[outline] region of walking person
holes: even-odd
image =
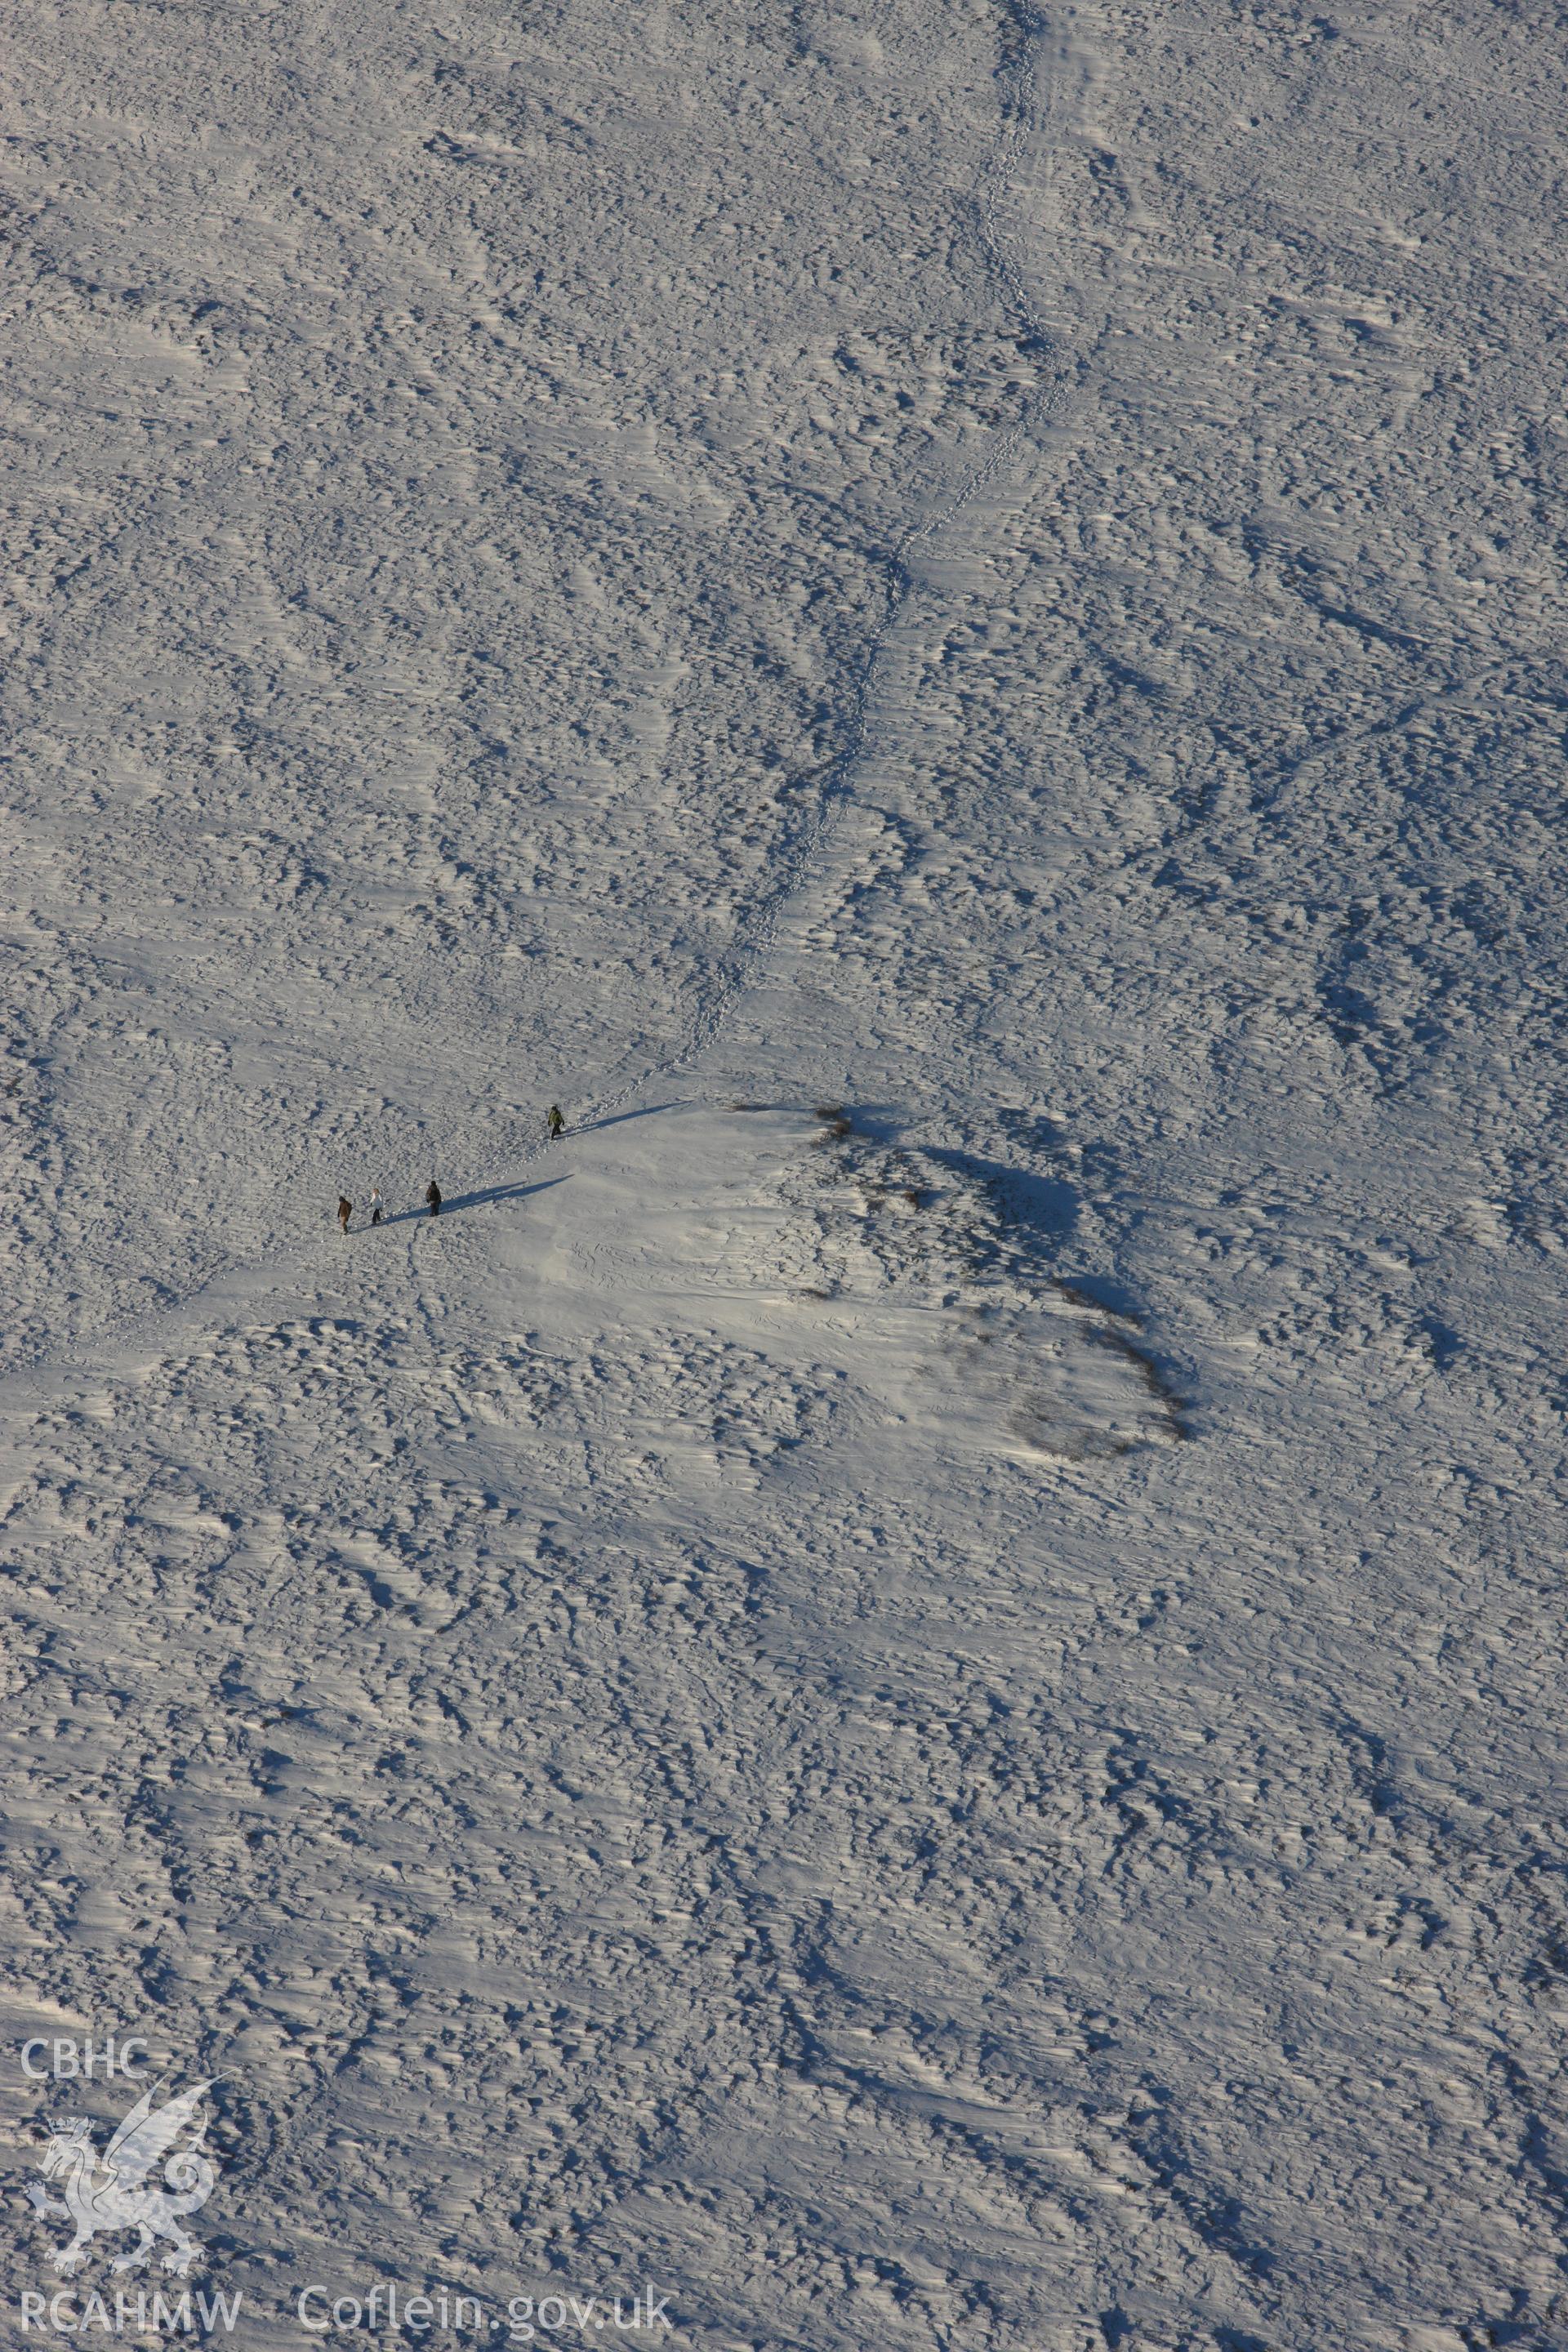
[[[342,1233],[347,1236],[352,1213],[352,1203],[348,1198],[340,1194],[337,1211],[338,1223]]]
[[[562,1112],[558,1105],[552,1104],[549,1108],[547,1115],[547,1139],[552,1141],[557,1139],[563,1130],[564,1123]]]
[[[425,1195],[431,1217],[438,1215],[442,1202],[442,1194],[436,1181],[433,1178]]]
[[[383,1219],[384,1202],[379,1189],[373,1188],[370,1199],[370,1223],[373,1227],[380,1224]]]

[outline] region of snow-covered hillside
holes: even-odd
[[[11,2158],[3,2282],[8,2342],[82,2327],[153,2288],[239,2294],[244,2352],[310,2343],[332,2297],[431,2296],[429,2330],[366,2311],[353,2341],[591,2341],[590,2298],[665,2297],[640,2334],[707,2352],[1463,2352],[1568,2343],[1563,1555],[1563,1079],[1568,21],[1556,6],[1361,0],[1329,13],[1192,0],[1032,11],[996,0],[213,5],[17,0],[0,70],[7,1015],[0,1517],[9,1605],[0,2074]],[[197,2267],[112,2273],[120,2221],[62,2278],[38,2165],[68,2111],[111,2128],[153,2078],[211,2088]],[[69,2048],[142,2038],[151,2076],[73,2078]]]

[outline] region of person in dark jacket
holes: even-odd
[[[338,1220],[342,1231],[346,1235],[349,1230],[349,1225],[352,1213],[352,1202],[344,1196],[340,1195],[337,1212]]]
[[[547,1136],[549,1140],[554,1140],[563,1133],[564,1125],[563,1118],[559,1106],[552,1104],[547,1112]]]
[[[442,1194],[437,1182],[432,1179],[425,1196],[432,1218],[438,1214],[442,1202]]]

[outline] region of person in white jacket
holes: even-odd
[[[378,1189],[373,1188],[370,1197],[370,1222],[373,1226],[377,1225],[382,1222],[384,1205],[383,1197]]]

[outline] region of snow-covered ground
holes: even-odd
[[[3,2262],[6,2341],[37,2340],[138,2284],[239,2293],[244,2352],[305,2344],[333,2294],[479,2297],[487,2342],[593,2339],[569,2304],[651,2287],[697,2352],[1464,2352],[1568,2343],[1563,1287],[1568,27],[1554,6],[1359,0],[1328,13],[1195,0],[1031,11],[989,0],[220,4],[16,0],[0,67],[6,941],[3,1530],[9,1599],[0,2081],[12,2164]],[[37,2043],[141,2035],[171,2091],[216,2077],[199,2270],[54,2273],[66,2227],[27,2203],[51,2119],[89,2114],[101,2148],[136,2086],[39,2076]],[[474,2341],[384,2319],[348,2341]],[[560,2295],[531,2339],[507,2304]]]

